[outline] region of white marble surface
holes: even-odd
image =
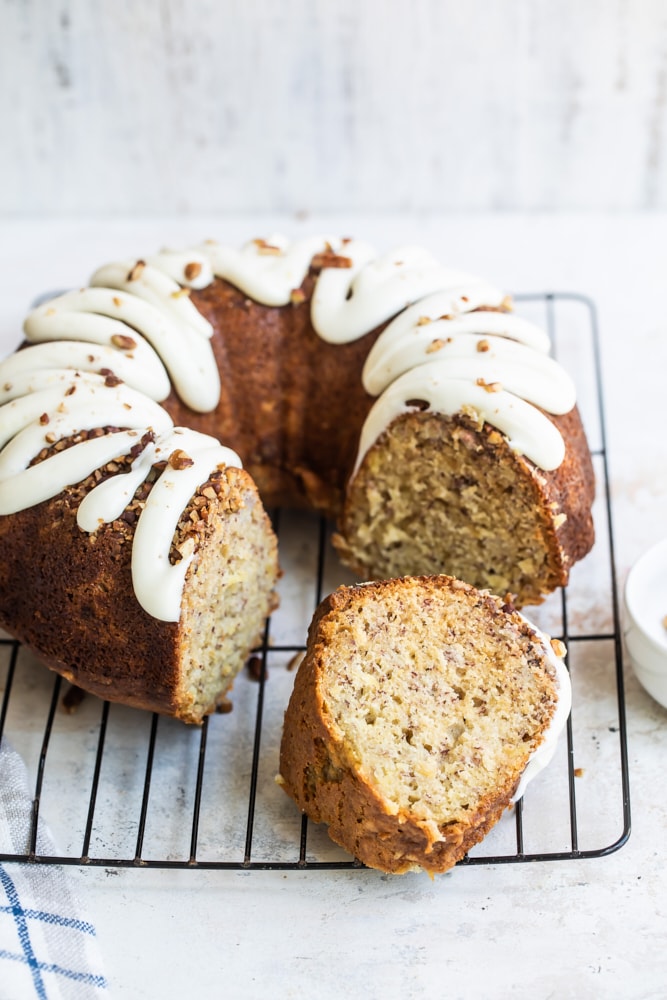
[[[0,212],[49,215],[218,211],[357,209],[638,209],[667,207],[667,5],[661,0],[419,0],[175,0],[139,4],[134,0],[0,1]]]
[[[664,756],[667,752],[667,712],[645,695],[627,666],[626,684],[634,834],[622,850],[604,859],[458,869],[432,882],[425,876],[385,877],[373,872],[165,872],[89,869],[71,872],[85,894],[107,964],[112,996],[138,998],[198,996],[297,997],[480,997],[662,998],[667,980],[667,868],[665,858]],[[516,290],[572,289],[593,296],[599,308],[619,584],[636,558],[667,531],[665,520],[667,489],[664,382],[667,365],[667,320],[661,306],[667,273],[667,218],[659,215],[421,215],[360,217],[349,214],[315,218],[246,218],[31,222],[0,224],[0,347],[7,351],[15,345],[27,303],[40,291],[83,283],[96,265],[118,254],[140,255],[158,245],[214,235],[234,242],[279,228],[291,234],[323,230],[359,234],[384,247],[412,240],[429,246],[445,260]],[[592,674],[578,718],[591,726],[608,691],[596,691]],[[585,779],[577,792],[585,799]]]

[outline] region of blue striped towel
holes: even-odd
[[[108,997],[107,985],[96,940],[94,926],[86,919],[74,889],[75,875],[61,866],[20,864],[0,864],[0,1000],[27,1000],[34,997],[44,1000],[101,1000]],[[32,801],[28,789],[26,769],[19,755],[4,741],[0,745],[0,849],[6,853],[26,853],[31,817]],[[37,842],[37,854],[56,855],[50,835],[40,823]]]

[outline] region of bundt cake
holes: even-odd
[[[448,870],[484,837],[510,803],[523,793],[527,781],[550,760],[570,710],[570,678],[563,664],[564,646],[538,633],[523,616],[502,601],[452,578],[440,576],[383,581],[339,589],[321,603],[311,625],[306,654],[299,668],[285,717],[278,782],[312,820],[327,823],[330,837],[370,867],[394,874],[421,868],[434,874]]]
[[[511,593],[517,606],[536,601],[567,580],[570,566],[592,546],[592,468],[570,378],[548,354],[548,338],[539,328],[512,314],[507,296],[475,277],[444,269],[427,252],[410,247],[380,257],[364,242],[315,237],[290,243],[276,237],[233,250],[211,241],[195,249],[109,264],[96,271],[89,286],[39,304],[25,319],[25,343],[0,366],[0,538],[4,554],[0,576],[0,623],[82,688],[196,721],[220,699],[243,663],[272,604],[277,571],[274,539],[254,485],[266,506],[307,506],[339,520],[335,544],[343,560],[365,579],[444,572],[499,593]]]

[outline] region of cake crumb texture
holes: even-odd
[[[487,424],[479,425],[468,415],[447,416],[430,412],[412,412],[395,420],[369,452],[349,486],[345,507],[334,543],[342,559],[366,580],[442,572],[498,594],[512,593],[516,607],[540,603],[546,594],[567,583],[571,565],[589,551],[595,538],[591,510],[595,487],[589,452],[576,413],[558,419],[567,426],[569,452],[561,467],[548,477],[525,458],[511,450],[505,438]]]
[[[311,627],[306,656],[300,667],[285,718],[280,763],[281,785],[312,820],[328,824],[330,837],[369,866],[396,874],[420,867],[431,873],[446,871],[489,831],[509,804],[531,754],[539,746],[555,710],[557,695],[556,673],[541,640],[518,613],[498,599],[451,578],[442,576],[392,580],[338,590],[321,604]]]

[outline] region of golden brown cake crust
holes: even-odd
[[[504,626],[510,618],[518,633],[533,634],[523,619],[500,601],[444,576],[390,581],[337,590],[321,603],[311,625],[306,655],[297,673],[294,688],[285,717],[280,759],[280,780],[286,792],[313,821],[327,823],[331,838],[367,865],[391,873],[402,873],[417,866],[433,873],[447,871],[484,837],[509,805],[529,755],[515,771],[499,772],[497,787],[479,799],[464,821],[442,822],[438,832],[407,809],[391,809],[371,776],[372,764],[359,755],[359,749],[342,739],[335,723],[331,703],[331,650],[336,648],[338,629],[349,630],[355,604],[372,595],[382,601],[408,590],[423,590],[424,602],[436,604],[454,590],[469,595],[472,605],[479,605],[491,619],[499,619]],[[542,693],[538,698],[545,698],[544,727],[552,716],[555,680],[545,664]],[[498,655],[503,655],[502,637],[499,632]],[[410,623],[406,621],[401,631],[410,635]],[[374,705],[373,696],[368,695],[368,706]]]

